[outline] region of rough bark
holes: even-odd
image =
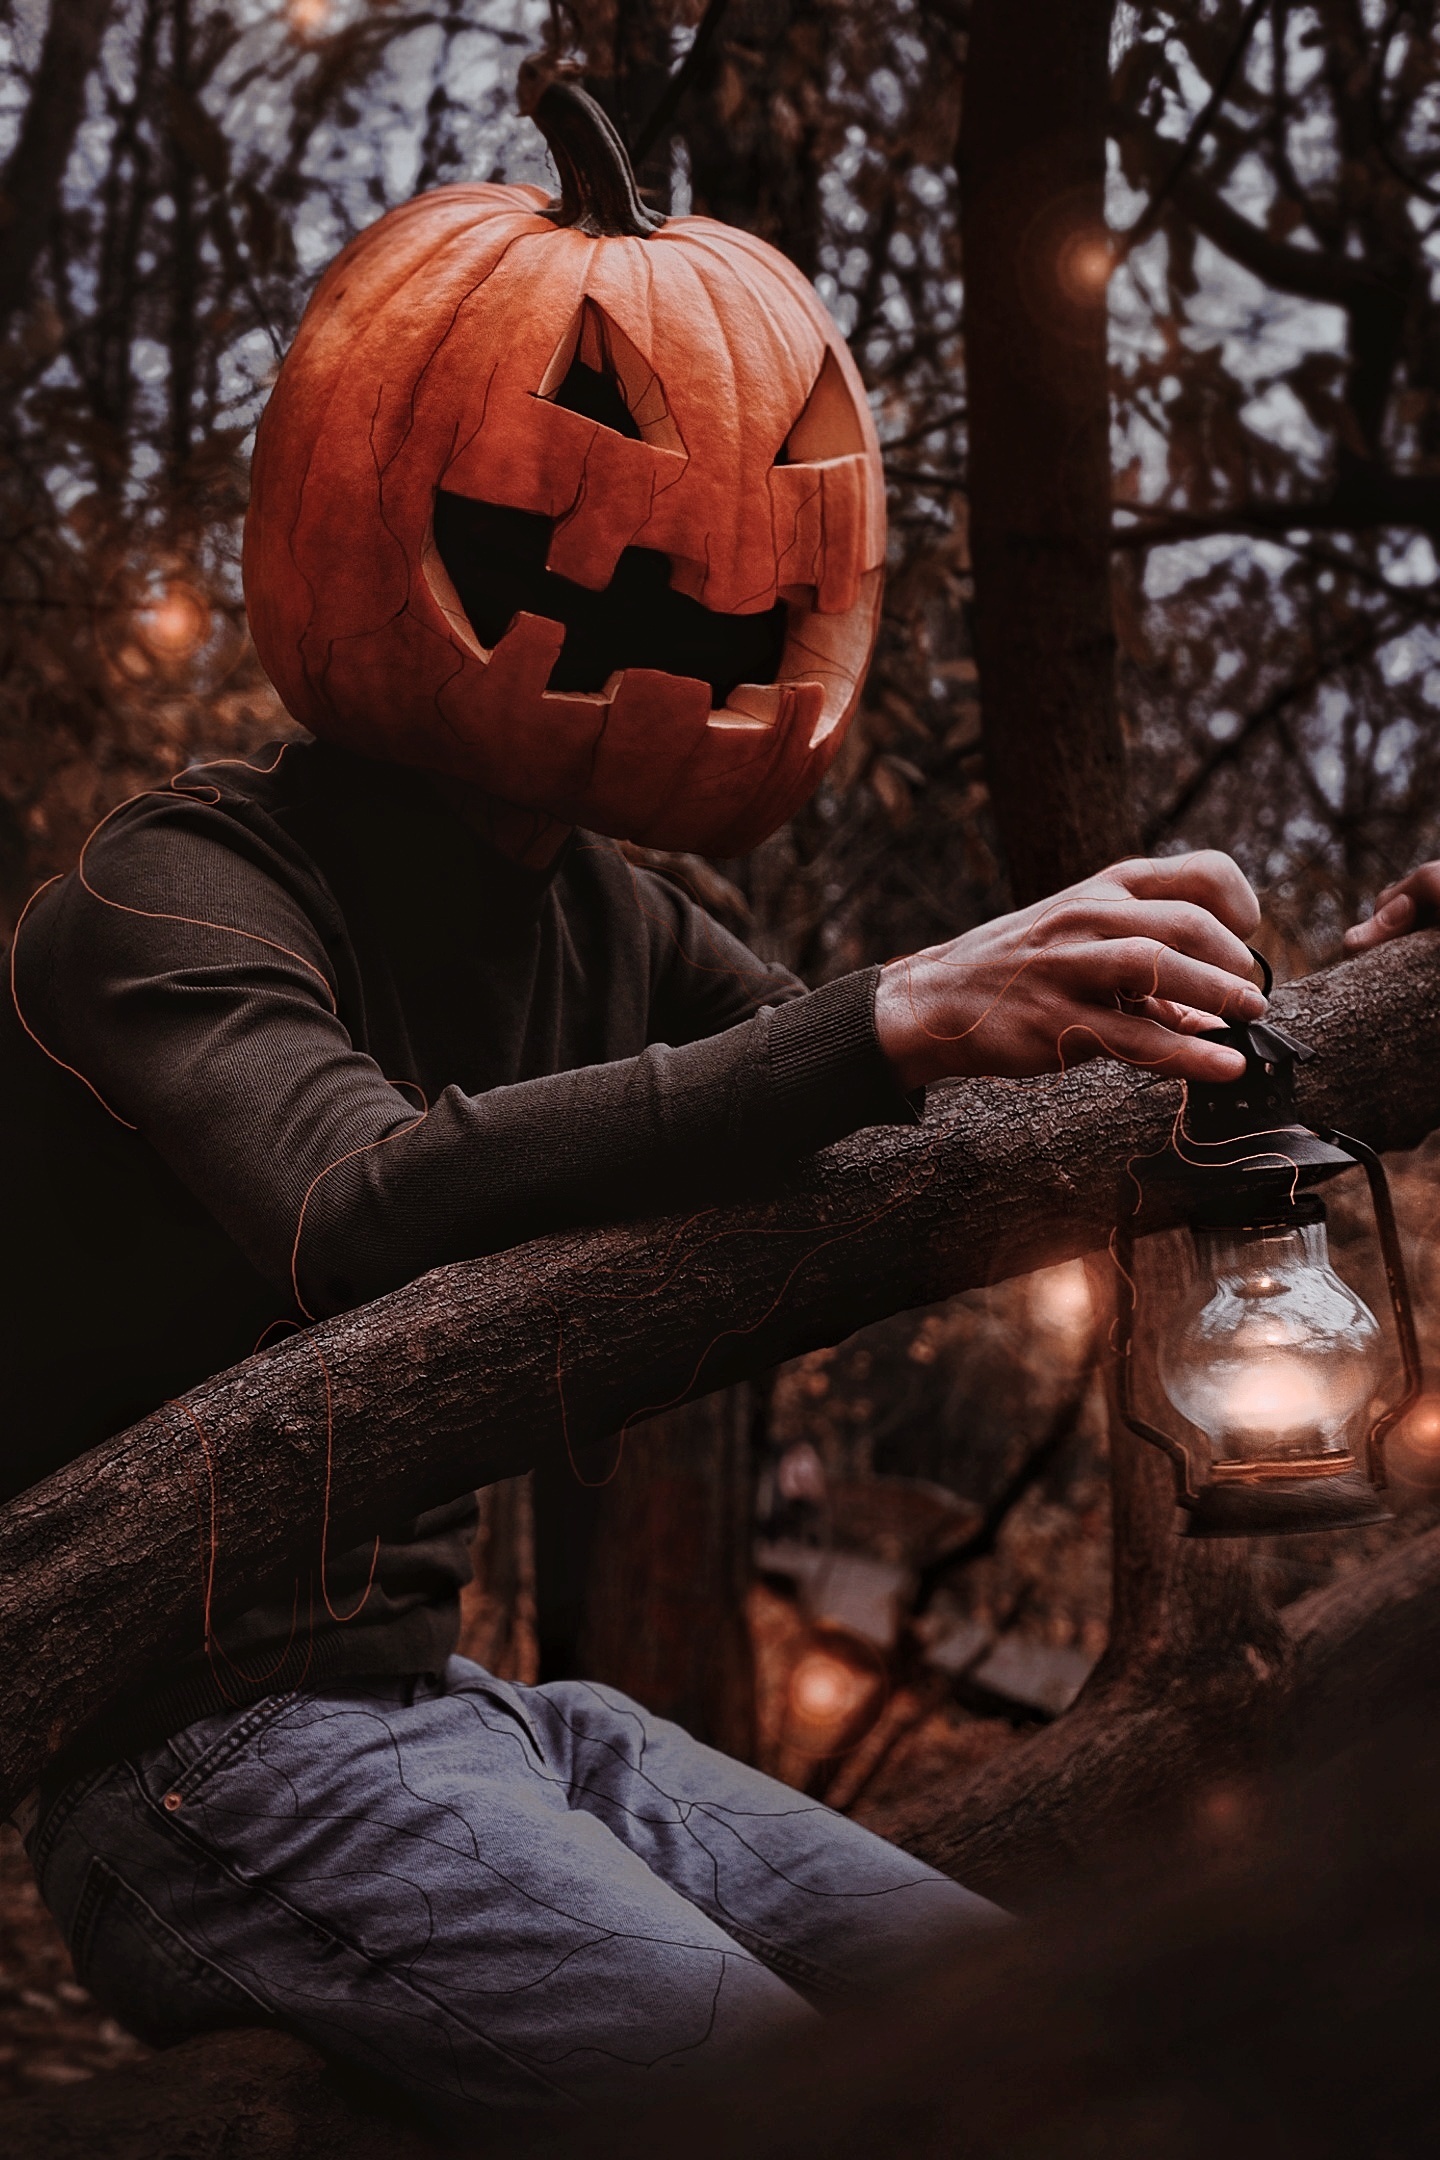
[[[202,1636],[207,1597],[215,1620],[247,1603],[270,1571],[316,1558],[328,1479],[332,1538],[519,1470],[845,1334],[884,1314],[1106,1243],[1126,1163],[1165,1144],[1179,1099],[1176,1085],[1100,1063],[1051,1082],[974,1082],[938,1091],[922,1126],[871,1131],[805,1161],[771,1192],[685,1218],[561,1236],[442,1271],[259,1354],[110,1440],[0,1511],[0,1662],[7,1673],[7,1717],[0,1738],[0,1802],[13,1804],[60,1746],[104,1707]],[[1319,1053],[1302,1072],[1302,1111],[1391,1147],[1413,1144],[1440,1119],[1440,934],[1424,933],[1287,990],[1275,1008]],[[333,1391],[334,1425],[326,1434],[324,1359]]]
[[[478,1494],[478,1521],[472,1544],[473,1580],[461,1591],[461,1623],[457,1651],[502,1678],[533,1686],[539,1678],[532,1478],[518,1477],[483,1487]]]
[[[1096,869],[1130,846],[1109,587],[1110,474],[1104,259],[1104,193],[1112,0],[974,0],[958,154],[964,264],[970,542],[975,574],[974,631],[984,710],[987,767],[1015,899],[1023,904]]]
[[[750,1390],[734,1387],[659,1416],[629,1435],[601,1495],[599,1534],[592,1555],[579,1663],[584,1674],[614,1685],[712,1745],[744,1760],[755,1759],[754,1676],[743,1602],[750,1572]]]

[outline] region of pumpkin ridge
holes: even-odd
[[[752,282],[733,258],[735,251],[706,234],[695,235],[690,251],[691,266],[708,293],[710,284],[695,255],[712,271],[718,271],[728,285],[743,295],[747,309],[763,317],[773,341],[772,364],[790,362],[798,392],[802,400],[813,388],[814,375],[802,374],[794,348],[793,328],[782,321],[762,280]],[[832,338],[839,339],[838,328],[825,313],[823,321],[816,321],[811,309],[824,306],[807,286],[807,323],[821,346],[820,366]]]
[[[724,379],[714,401],[717,411],[737,412],[740,404],[740,372],[736,364],[736,353],[716,300],[691,255],[687,252],[679,257],[693,289],[700,297],[716,332],[715,343],[707,349],[717,361],[724,357]],[[705,584],[708,589],[712,567],[712,533],[708,526],[705,533]],[[743,466],[743,457],[737,444],[736,464]],[[715,371],[718,376],[722,372],[718,366]]]
[[[323,367],[329,378],[294,497],[294,508],[285,535],[285,553],[307,596],[306,617],[293,639],[294,654],[303,677],[316,695],[325,696],[306,657],[305,649],[321,599],[317,587],[302,565],[296,545],[305,516],[305,495],[315,464],[315,451],[323,437],[325,424],[344,385],[345,369],[323,353],[309,364]],[[388,294],[378,313],[372,317],[372,327],[416,279],[432,271],[437,257],[447,252],[453,243],[466,241],[474,232],[474,222],[448,230],[436,245],[415,261]],[[523,233],[508,235],[484,277],[471,283],[459,304],[463,306],[503,262]],[[333,641],[327,641],[326,655],[321,672],[321,679],[328,675],[333,655]],[[384,388],[383,380],[377,391],[377,403],[372,412],[371,435]],[[326,281],[322,279],[311,302],[320,297]],[[265,419],[262,415],[261,430],[257,430],[257,454]],[[414,425],[413,412],[407,435]],[[282,427],[287,416],[281,411]]]
[[[375,452],[373,430],[385,389],[383,380],[377,387],[368,440],[372,461],[376,474],[376,510],[383,530],[397,548],[405,575],[405,597],[376,625],[367,624],[362,630],[332,632],[324,639],[324,655],[318,670],[312,668],[304,652],[304,643],[314,619],[314,604],[300,643],[299,656],[306,681],[325,704],[333,704],[328,687],[328,680],[338,647],[375,634],[375,630],[393,624],[405,614],[409,598],[409,568],[402,541],[386,518],[381,470]]]
[[[410,386],[407,398],[408,419],[394,448],[379,469],[381,480],[402,453],[415,429],[417,407],[426,379],[453,334],[461,312],[475,297],[498,269],[514,243],[512,239],[482,277],[476,279],[457,300],[446,325]]]
[[[367,298],[360,336],[365,338],[419,279],[433,280],[438,260],[452,250],[472,242],[477,229],[476,219],[448,229],[406,268],[404,274],[377,299]],[[320,279],[291,349],[306,367],[336,377],[335,388],[344,372],[339,355],[323,345],[317,353],[310,349],[334,325],[320,324],[312,337],[305,336],[310,309],[325,301],[330,280],[339,266],[339,261]],[[523,230],[507,236],[484,276],[492,275],[518,240],[526,236]],[[385,222],[383,215],[355,239],[355,247],[368,240]],[[420,204],[429,205],[432,195],[415,199]],[[446,190],[435,190],[431,194],[444,194]],[[516,216],[527,215],[516,208]]]
[[[494,361],[485,377],[481,400],[480,417],[465,439],[463,446],[459,442],[459,422],[458,417],[453,428],[449,455],[439,469],[442,475],[451,468],[459,456],[468,449],[482,431],[488,411],[490,398],[499,369],[499,363]]]
[[[405,276],[386,296],[368,320],[368,331],[379,334],[383,328],[385,317],[417,279],[432,275],[437,258],[447,252],[452,242],[464,242],[472,236],[474,229],[472,225],[458,228],[410,267]],[[483,274],[469,283],[457,302],[445,332],[428,357],[421,375],[427,372],[451,334],[460,310],[479,292],[505,261],[513,249],[526,234],[522,232],[509,235]],[[347,368],[339,363],[339,354],[332,361],[327,354],[325,371],[330,377],[314,431],[318,443],[334,402],[345,386]],[[412,395],[411,406],[413,416],[414,399]],[[317,299],[322,288],[317,288]]]

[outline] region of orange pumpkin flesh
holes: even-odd
[[[754,237],[705,219],[667,220],[657,232],[589,232],[554,222],[538,189],[473,184],[436,190],[376,222],[335,261],[317,289],[260,426],[245,544],[245,589],[257,650],[289,708],[313,732],[369,755],[452,775],[512,804],[648,844],[728,855],[755,845],[805,801],[840,746],[874,641],[885,545],[879,447],[855,367],[816,294],[787,260]]]

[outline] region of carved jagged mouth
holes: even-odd
[[[761,614],[737,615],[714,612],[672,588],[667,556],[638,546],[624,549],[608,587],[594,592],[545,569],[554,521],[543,515],[489,504],[440,490],[436,493],[433,524],[436,548],[477,638],[489,650],[497,646],[516,614],[524,612],[563,623],[567,635],[547,685],[552,692],[599,693],[615,673],[637,667],[707,682],[715,709],[722,707],[738,684],[772,684],[778,677],[786,635],[787,611],[783,600]]]

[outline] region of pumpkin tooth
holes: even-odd
[[[767,685],[741,684],[731,691],[724,707],[712,712],[708,723],[711,728],[739,731],[748,730],[763,732],[773,729],[781,718],[788,692],[784,684],[775,683]]]

